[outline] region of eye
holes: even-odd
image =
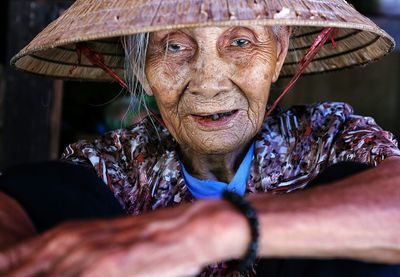
[[[238,47],[243,47],[241,48],[248,46],[251,42],[249,40],[241,38],[242,39],[235,39],[231,44],[231,46]]]
[[[166,48],[167,51],[173,53],[178,53],[178,52],[186,50],[186,47],[185,46],[178,43],[167,43]]]

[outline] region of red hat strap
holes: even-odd
[[[323,29],[323,30],[316,38],[311,46],[301,60],[298,65],[299,65],[298,71],[296,73],[282,92],[274,102],[265,115],[266,119],[276,107],[283,97],[287,94],[297,81],[301,75],[326,42],[330,37],[332,44],[332,48],[336,48],[336,42],[334,41],[334,37],[337,33],[338,29],[332,27],[328,27]]]

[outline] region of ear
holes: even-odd
[[[288,52],[290,36],[292,30],[291,27],[282,27],[280,31],[279,36],[277,40],[277,58],[275,70],[272,80],[272,82],[276,82],[279,77],[282,68]]]

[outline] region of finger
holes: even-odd
[[[28,242],[8,250],[5,256],[5,264],[10,275],[19,276],[30,276],[45,272],[56,262],[69,251],[77,245],[86,237],[92,233],[91,229],[80,225],[70,224],[66,224],[66,225],[58,227]]]

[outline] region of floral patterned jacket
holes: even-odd
[[[322,103],[310,106],[295,106],[285,111],[277,109],[267,118],[255,140],[255,150],[245,193],[265,192],[270,193],[287,193],[303,188],[314,178],[328,166],[343,161],[352,161],[376,165],[389,156],[400,156],[400,151],[392,134],[379,127],[372,118],[354,115],[351,107],[344,103]],[[194,201],[187,188],[177,158],[177,144],[166,128],[158,125],[148,117],[130,128],[112,131],[93,141],[82,141],[69,145],[62,154],[62,159],[92,167],[108,186],[128,214],[135,215],[162,207],[172,206],[183,202]],[[201,276],[224,276],[223,265],[218,264],[208,267]],[[253,276],[255,272],[250,272],[246,275]]]

